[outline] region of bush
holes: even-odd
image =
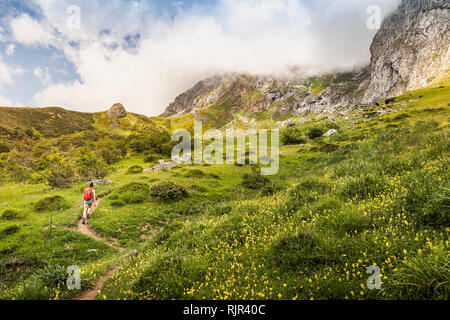
[[[269,179],[261,174],[260,170],[258,168],[252,167],[252,173],[250,174],[244,174],[243,177],[242,186],[249,189],[258,190],[263,188],[271,183],[270,179]]]
[[[11,152],[10,151],[10,149],[6,144],[0,143],[0,154],[5,153]]]
[[[34,205],[34,209],[39,212],[46,211],[52,211],[69,209],[70,207],[69,203],[62,197],[58,195],[56,196],[43,198]]]
[[[161,155],[149,154],[151,155],[146,155],[144,158],[144,162],[147,163],[153,163],[158,162],[161,158],[162,160],[162,156]]]
[[[1,215],[2,220],[16,220],[22,218],[22,216],[18,211],[11,209],[7,209],[2,213],[2,217]]]
[[[11,226],[10,226],[0,231],[0,238],[6,237],[7,236],[12,235],[16,233],[20,230],[20,227],[15,225]]]
[[[167,201],[174,200],[178,200],[182,198],[187,196],[187,191],[182,187],[175,184],[171,182],[165,182],[154,185],[151,189],[151,193],[150,191],[152,197]]]
[[[299,128],[287,128],[282,134],[282,141],[283,145],[289,145],[302,144],[306,143],[306,139],[303,136]]]
[[[323,128],[315,127],[313,128],[311,128],[308,133],[308,137],[313,140],[314,139],[322,137],[324,135],[325,131]]]
[[[127,173],[130,174],[137,174],[142,173],[144,169],[140,166],[136,166],[138,165],[134,166],[133,166],[128,169]]]
[[[387,98],[389,99],[385,99],[385,104],[388,105],[395,102],[397,100],[394,98]]]

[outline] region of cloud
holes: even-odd
[[[27,14],[23,14],[18,17],[13,19],[12,19],[10,23],[12,35],[15,41],[22,44],[29,46],[30,45],[35,45],[39,44],[44,45],[50,45],[55,38],[43,24],[33,19]]]
[[[5,84],[13,84],[14,82],[14,77],[23,73],[24,73],[24,69],[20,66],[12,66],[7,64],[3,62],[2,56],[0,54],[0,88]]]
[[[80,79],[68,84],[52,84],[34,96],[34,102],[40,105],[58,105],[84,111],[101,111],[116,102],[123,102],[127,110],[157,116],[179,94],[189,88],[204,77],[223,72],[275,73],[284,75],[293,65],[316,72],[327,71],[340,67],[368,63],[370,57],[369,46],[375,32],[366,28],[367,15],[366,10],[369,5],[378,4],[386,15],[395,7],[397,1],[385,0],[317,0],[312,5],[306,1],[290,0],[219,0],[216,6],[207,10],[199,6],[179,12],[174,16],[158,15],[150,8],[142,8],[143,2],[131,4],[117,0],[101,6],[99,1],[80,1],[82,20],[81,28],[78,32],[67,28],[67,2],[38,0],[49,23],[60,33],[57,44],[75,66]],[[124,40],[124,36],[137,34],[140,40],[135,50],[129,50]],[[48,43],[49,37],[43,28],[41,36],[33,42]],[[69,41],[77,45],[68,45]]]
[[[7,98],[6,98],[2,96],[0,96],[0,106],[11,106],[13,105],[12,101]]]
[[[43,68],[39,66],[33,71],[33,75],[38,78],[43,85],[47,86],[51,84],[51,76],[48,67],[44,68]]]

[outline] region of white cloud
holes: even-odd
[[[51,76],[48,67],[44,68],[43,68],[39,66],[33,71],[33,75],[38,78],[41,82],[43,84],[47,86],[51,84]]]
[[[10,56],[14,55],[16,46],[14,44],[10,44],[5,51],[8,56]]]
[[[13,105],[12,101],[5,97],[1,96],[0,97],[0,106],[11,106]]]
[[[10,24],[12,33],[14,40],[22,44],[27,45],[35,45],[39,44],[44,45],[49,45],[55,39],[53,35],[49,32],[48,28],[39,22],[33,19],[27,14],[23,14],[18,17],[13,19],[12,19]]]
[[[24,69],[20,66],[14,66],[8,65],[4,63],[0,54],[0,88],[5,84],[13,84],[14,82],[14,76],[21,75],[24,71]]]
[[[369,46],[374,32],[366,29],[367,7],[374,3],[380,5],[386,14],[396,5],[394,0],[317,0],[314,5],[321,10],[314,11],[297,0],[221,0],[213,10],[205,11],[198,8],[179,13],[174,19],[161,18],[154,15],[141,20],[134,4],[120,10],[112,9],[117,0],[102,7],[98,1],[82,2],[82,31],[68,30],[66,26],[66,1],[53,1],[37,0],[40,4],[49,21],[65,37],[65,43],[70,40],[79,42],[79,46],[72,47],[65,44],[60,47],[76,67],[81,79],[70,84],[54,84],[36,94],[34,101],[41,105],[58,105],[84,111],[97,111],[104,110],[115,102],[123,102],[127,110],[152,115],[160,114],[175,97],[204,77],[221,72],[280,73],[284,73],[292,66],[299,66],[317,71],[369,62]],[[123,44],[123,36],[139,30],[142,40],[135,53],[121,48],[111,50],[111,44]],[[108,34],[99,35],[99,30],[110,29]],[[135,21],[145,21],[140,25]],[[118,10],[121,16],[117,20]]]
[[[5,64],[0,55],[0,86],[1,88],[2,84],[9,84],[13,83],[13,73],[10,67]]]

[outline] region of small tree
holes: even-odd
[[[75,180],[75,176],[74,171],[68,160],[63,157],[57,153],[47,156],[46,159],[46,165],[47,169],[43,172],[39,172],[47,181],[50,186],[55,188],[64,186],[72,184]]]
[[[93,152],[88,150],[84,148],[79,148],[76,161],[75,161],[78,173],[81,177],[89,179],[102,179],[108,174],[107,163],[99,156]]]

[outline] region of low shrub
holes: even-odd
[[[302,144],[306,143],[306,139],[303,136],[299,128],[289,128],[285,130],[284,130],[282,134],[282,141],[283,145],[289,145]]]
[[[0,143],[0,154],[5,153],[11,152],[10,151],[10,149],[6,144]]]
[[[127,172],[129,174],[137,174],[142,173],[144,169],[140,166],[133,166],[129,168]]]
[[[61,196],[57,195],[58,196],[48,197],[42,199],[36,203],[35,203],[34,207],[35,211],[41,212],[44,211],[52,211],[69,209],[71,207],[67,200],[65,199]]]
[[[144,159],[143,159],[145,163],[155,163],[159,161],[159,160],[163,158],[162,157],[161,155],[152,154],[144,156]]]
[[[20,228],[19,226],[14,225],[12,226],[6,227],[6,228],[0,231],[0,238],[1,238],[12,235],[18,232],[19,232]]]
[[[187,191],[182,187],[171,182],[163,182],[153,186],[150,191],[151,196],[158,199],[168,201],[174,200],[178,200],[187,196]]]
[[[313,127],[315,128],[311,128],[308,133],[308,137],[313,140],[321,137],[324,135],[325,131],[323,128],[317,127]]]
[[[15,210],[11,209],[7,209],[2,213],[1,218],[3,220],[17,220],[22,218],[22,214],[19,212]]]

